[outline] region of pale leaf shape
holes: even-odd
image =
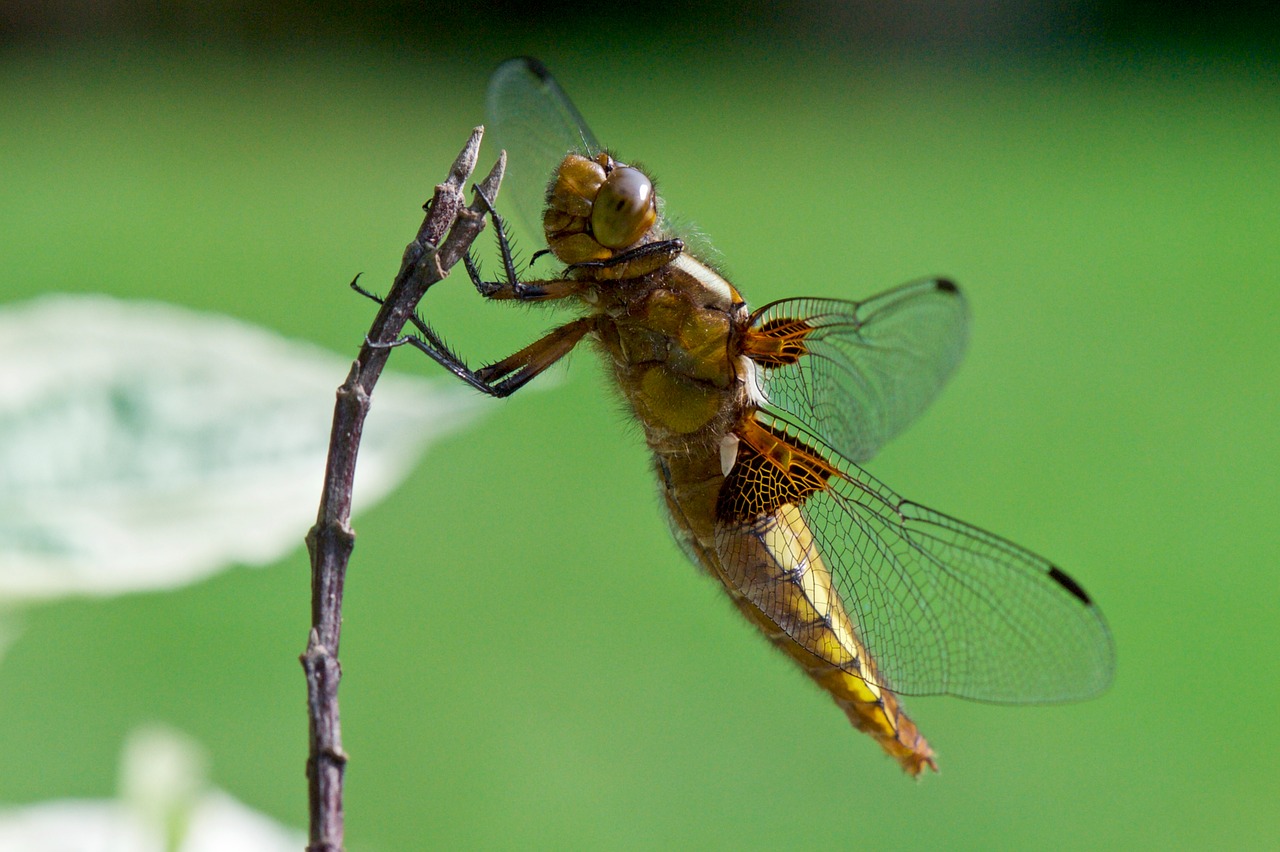
[[[281,852],[302,849],[306,841],[302,832],[281,825],[235,800],[224,792],[206,787],[207,757],[202,747],[183,733],[161,726],[148,726],[132,732],[125,745],[121,771],[122,797],[116,801],[58,800],[0,811],[0,850],[23,850],[27,852],[167,852],[212,852],[219,849],[240,852]]]
[[[122,301],[104,296],[51,295],[0,310],[0,601],[176,587],[236,564],[266,565],[298,547],[316,516],[336,390],[350,370],[350,360],[228,317],[199,313],[164,303]],[[401,375],[384,374],[376,387],[360,450],[355,495],[357,509],[372,506],[410,472],[428,442],[469,422],[481,397],[473,392]]]

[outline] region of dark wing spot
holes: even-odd
[[[1087,605],[1092,605],[1091,599],[1082,587],[1072,578],[1055,566],[1052,566],[1049,572],[1049,576],[1074,596]]]
[[[942,278],[937,280],[936,285],[937,289],[942,292],[954,293],[958,293],[959,289],[957,284],[949,279]]]
[[[541,61],[536,58],[528,56],[520,57],[523,62],[530,73],[537,77],[541,81],[545,82],[552,79],[551,75],[547,67]]]

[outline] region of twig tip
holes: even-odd
[[[448,182],[456,186],[463,186],[473,172],[478,159],[479,150],[484,133],[484,126],[476,126],[457,157],[450,172]]]
[[[500,153],[498,158],[488,175],[479,183],[479,188],[490,202],[495,201],[505,174],[506,162],[506,154],[505,150]]]

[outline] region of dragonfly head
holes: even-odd
[[[572,152],[563,159],[548,189],[543,224],[549,248],[559,260],[567,264],[609,260],[618,253],[655,239],[657,216],[656,196],[652,182],[640,169],[615,161],[603,151],[592,159]],[[652,268],[640,269],[632,262],[625,266],[628,277],[645,274],[668,262],[669,258],[658,256],[652,260]],[[609,277],[602,269],[600,277]]]

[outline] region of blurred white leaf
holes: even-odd
[[[207,759],[201,746],[180,732],[160,726],[151,726],[133,731],[125,745],[121,773],[121,799],[117,801],[58,800],[0,811],[0,849],[30,852],[202,852],[233,849],[237,852],[294,852],[305,845],[305,835],[253,811],[221,791],[206,788]]]
[[[30,852],[165,852],[164,837],[149,835],[145,826],[139,823],[127,810],[112,802],[100,801],[58,800],[0,811],[0,849]]]
[[[166,845],[177,846],[176,841],[188,833],[189,821],[206,789],[209,761],[207,752],[195,739],[167,726],[154,724],[140,727],[130,733],[123,748],[118,785],[120,799],[142,824],[151,826],[155,832],[174,841]]]
[[[0,309],[0,602],[76,594],[110,594],[183,585],[238,563],[257,565],[273,562],[300,545],[316,514],[336,389],[349,372],[350,360],[225,316],[198,313],[169,304],[122,301],[103,296],[52,295]],[[475,415],[478,393],[401,375],[384,374],[376,388],[360,451],[355,497],[357,509],[371,507],[407,475],[428,442],[467,423]]]

